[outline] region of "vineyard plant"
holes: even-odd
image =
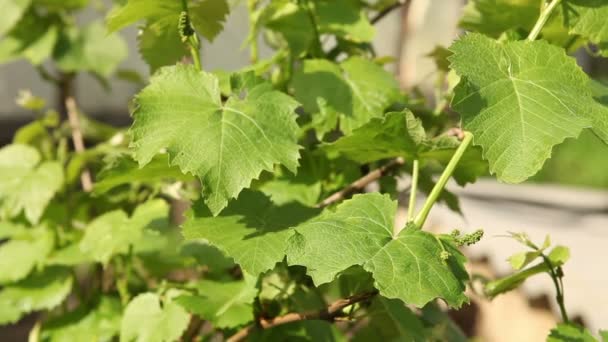
[[[523,246],[509,259],[513,273],[495,280],[470,276],[463,247],[470,248],[483,237],[483,230],[434,233],[425,222],[436,204],[460,212],[459,198],[445,186],[464,186],[486,176],[505,183],[521,183],[537,173],[557,145],[587,129],[608,144],[608,87],[586,75],[571,54],[581,48],[598,57],[608,57],[608,0],[470,0],[463,9],[459,35],[450,46],[438,47],[427,56],[435,61],[435,89],[429,97],[417,89],[404,90],[388,67],[396,58],[377,54],[373,45],[377,24],[396,11],[405,11],[412,0],[143,0],[0,0],[0,63],[25,60],[60,94],[59,105],[23,90],[16,102],[36,118],[15,132],[13,142],[0,148],[0,325],[12,325],[26,318],[32,322],[29,341],[464,341],[469,340],[447,312],[467,307],[471,293],[489,300],[521,285],[528,277],[551,277],[559,322],[547,337],[547,341],[597,341],[608,338],[608,332],[591,331],[569,320],[562,267],[570,256],[568,247],[530,240],[524,232],[504,232]],[[137,83],[141,89],[123,109],[132,115],[130,128],[112,127],[86,115],[79,105],[77,79],[86,72],[107,88],[112,80]],[[249,35],[242,40],[251,64],[239,70],[208,70],[201,54],[222,31],[229,15],[238,5],[248,9]],[[136,26],[139,55],[149,65],[150,77],[119,67],[128,54],[121,30]],[[400,207],[407,215],[407,224],[394,225]]]

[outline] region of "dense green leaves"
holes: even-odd
[[[463,126],[475,135],[474,142],[483,147],[483,154],[490,164],[490,171],[503,181],[515,183],[520,182],[535,174],[550,155],[552,147],[570,137],[577,137],[583,128],[592,126],[596,122],[603,122],[603,112],[593,111],[596,104],[591,95],[587,77],[570,57],[561,49],[544,42],[513,42],[499,43],[478,34],[470,34],[457,41],[450,49],[455,53],[451,58],[452,66],[462,78],[454,97],[453,106],[462,116]],[[480,60],[474,56],[487,56]],[[602,127],[593,127],[603,131]]]
[[[161,69],[152,79],[150,85],[137,95],[134,116],[135,121],[131,129],[135,158],[141,166],[148,164],[161,149],[167,149],[171,165],[177,165],[185,173],[192,173],[199,178],[203,186],[203,197],[214,215],[219,213],[227,204],[230,199],[234,197],[264,170],[272,171],[274,165],[280,163],[295,173],[299,154],[296,142],[297,127],[294,113],[297,103],[287,95],[272,90],[269,84],[254,85],[222,103],[217,78],[211,74],[196,71],[192,66],[178,65]]]
[[[400,96],[399,86],[394,77],[380,66],[368,60],[358,57],[353,57],[339,64],[332,63],[326,60],[305,60],[301,69],[296,72],[291,85],[293,88],[296,99],[301,102],[305,110],[312,115],[319,136],[335,128],[338,122],[341,130],[347,133],[364,124],[374,117],[380,117],[388,106],[399,100]]]
[[[159,295],[152,293],[143,293],[134,298],[125,309],[121,324],[120,339],[121,342],[139,341],[154,342],[168,342],[177,340],[182,334],[187,327],[190,318],[188,313],[179,305],[172,300],[167,294],[163,300]]]
[[[0,208],[2,217],[15,217],[23,211],[27,219],[34,224],[38,222],[50,200],[61,187],[63,183],[63,172],[59,163],[50,161],[40,162],[40,154],[33,148],[25,145],[13,144],[0,149]]]
[[[47,268],[42,272],[38,272],[19,282],[11,285],[5,286],[0,292],[0,324],[13,323],[20,319],[24,314],[39,310],[51,309],[60,304],[68,295],[72,287],[73,280],[69,269],[55,267],[53,268]]]
[[[463,291],[468,277],[463,267],[464,257],[449,242],[437,239],[432,234],[408,227],[395,234],[393,224],[397,204],[388,197],[378,194],[358,195],[339,206],[335,212],[328,211],[319,217],[299,225],[295,228],[296,232],[289,242],[287,253],[288,263],[307,267],[307,272],[317,285],[332,281],[339,273],[354,265],[361,265],[373,275],[376,286],[385,297],[398,298],[407,303],[421,306],[438,297],[442,298],[451,306],[458,307],[468,300]],[[451,255],[447,262],[441,258],[442,251],[448,251]]]
[[[257,275],[270,269],[284,257],[287,240],[293,232],[290,228],[320,212],[316,209],[308,208],[299,204],[293,203],[277,206],[261,193],[249,191],[244,191],[231,205],[218,216],[214,217],[200,202],[195,204],[192,211],[188,214],[188,218],[183,227],[183,233],[186,239],[205,239],[231,257],[240,265],[243,270],[252,275]]]

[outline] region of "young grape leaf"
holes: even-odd
[[[29,277],[17,283],[6,286],[0,291],[0,324],[15,323],[24,315],[34,311],[40,310],[51,309],[60,304],[69,294],[71,290],[73,281],[70,269],[58,267],[50,267],[39,273],[34,273]]]
[[[26,11],[30,4],[32,0],[0,0],[0,8],[2,8],[3,14],[3,20],[0,21],[0,35],[3,35],[11,29],[20,19]]]
[[[33,11],[28,11],[6,36],[0,42],[0,63],[5,63],[20,58],[24,58],[34,65],[38,65],[45,61],[52,53],[59,36],[58,18],[55,16],[43,16]]]
[[[58,66],[64,72],[89,71],[103,77],[107,77],[114,72],[120,63],[126,58],[128,53],[125,41],[117,34],[108,34],[106,29],[101,22],[95,21],[81,29],[75,27],[71,27],[64,31],[53,54]]]
[[[191,64],[163,68],[152,77],[150,85],[141,91],[135,98],[134,123],[130,130],[133,140],[134,156],[142,168],[162,149],[167,149],[171,165],[178,165],[182,172],[196,174],[203,186],[203,198],[215,216],[255,178],[264,170],[272,171],[275,164],[282,164],[294,174],[298,165],[299,147],[297,143],[296,102],[285,94],[272,90],[269,84],[259,84],[229,98],[224,104],[221,100],[218,80],[214,75],[198,71]]]
[[[63,171],[59,163],[49,161],[40,163],[40,156],[37,150],[26,145],[12,144],[0,149],[0,208],[4,217],[14,217],[24,211],[26,217],[32,224],[36,224],[50,201],[63,185]]]
[[[78,309],[60,316],[53,318],[43,323],[40,334],[41,340],[46,341],[60,342],[79,341],[110,341],[120,333],[120,327],[122,310],[120,302],[118,298],[107,296],[102,296],[92,309],[88,310],[87,305],[81,305]]]
[[[260,193],[247,190],[242,192],[237,200],[233,202],[218,217],[213,217],[209,211],[200,201],[194,204],[192,209],[187,215],[187,219],[183,226],[183,234],[186,239],[204,239],[224,252],[238,263],[244,271],[252,275],[257,275],[274,267],[276,263],[281,261],[285,254],[285,247],[288,239],[292,232],[289,228],[308,219],[318,213],[317,209],[305,207],[296,203],[291,203],[280,206],[274,205],[267,197]]]
[[[495,173],[500,180],[511,183],[521,182],[535,174],[549,157],[554,146],[571,137],[577,137],[583,128],[589,127],[596,121],[602,121],[601,113],[592,110],[596,105],[588,86],[589,79],[572,58],[568,57],[562,49],[542,41],[521,41],[500,43],[478,34],[468,34],[453,44],[451,48],[454,54],[450,59],[453,67],[462,79],[455,91],[453,106],[462,116],[463,127],[474,134],[474,142],[483,148],[483,156],[489,161],[491,173]],[[480,55],[486,56],[479,60]]]
[[[159,21],[167,23],[167,28],[170,22],[177,28],[180,13],[183,11],[182,3],[178,1],[154,0],[128,0],[124,5],[113,8],[106,18],[108,29],[112,32],[116,31],[136,22],[146,19],[149,25]],[[230,9],[226,0],[201,0],[199,1],[189,1],[188,10],[192,24],[197,31],[208,40],[212,42],[222,29],[226,17]]]
[[[400,99],[400,92],[398,83],[391,74],[375,63],[360,57],[352,57],[340,64],[336,64],[326,60],[305,60],[301,69],[295,72],[291,86],[297,100],[301,102],[308,113],[316,116],[321,110],[319,100],[324,101],[324,105],[329,109],[339,113],[340,127],[344,133],[349,133],[354,129],[363,125],[373,118],[382,116],[385,109]],[[327,131],[334,128],[330,126],[323,130]]]
[[[98,217],[89,224],[85,230],[84,236],[80,242],[80,248],[82,252],[91,256],[97,261],[107,264],[110,259],[113,255],[127,253],[130,247],[142,238],[145,229],[156,229],[168,226],[168,215],[169,209],[167,203],[162,200],[152,200],[141,205],[136,208],[130,219],[127,214],[121,210],[117,210],[109,212]]]
[[[549,335],[547,338],[547,342],[570,342],[574,341],[579,342],[597,342],[598,340],[585,328],[577,325],[573,323],[561,323],[551,330]]]
[[[354,342],[360,342],[376,340],[393,341],[403,341],[422,342],[430,340],[425,330],[425,327],[418,316],[411,311],[404,303],[396,299],[388,299],[381,297],[376,297],[368,309],[371,322],[355,335]]]
[[[441,240],[431,234],[408,226],[395,235],[393,225],[397,204],[388,196],[374,193],[355,196],[338,206],[335,212],[327,211],[320,216],[295,227],[295,234],[288,240],[287,258],[288,264],[305,266],[314,283],[318,285],[332,281],[341,272],[354,265],[362,265],[364,269],[372,273],[375,281],[375,286],[384,297],[400,299],[406,303],[421,307],[435,298],[443,298],[450,306],[459,307],[468,300],[463,291],[468,276],[464,268],[465,257],[448,241]],[[451,255],[446,262],[440,257],[445,250]]]
[[[156,293],[142,293],[133,299],[127,306],[124,311],[121,324],[120,339],[121,342],[139,341],[154,342],[169,342],[178,340],[187,327],[190,320],[190,315],[178,304],[166,296],[161,305],[161,298]]]
[[[241,280],[233,282],[221,282],[209,280],[202,280],[196,283],[197,295],[183,295],[175,299],[175,302],[184,307],[188,312],[198,315],[204,319],[210,321],[216,328],[233,328],[246,324],[254,319],[253,310],[253,303],[258,291],[254,285],[257,278]]]
[[[14,238],[0,245],[0,284],[4,284],[17,281],[26,277],[34,268],[43,264],[47,256],[52,250],[54,246],[54,233],[45,227],[35,228],[35,232],[31,232],[27,238]]]

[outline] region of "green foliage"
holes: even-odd
[[[464,291],[469,280],[461,247],[471,247],[483,237],[483,229],[467,233],[437,234],[424,230],[426,217],[438,201],[460,212],[458,197],[445,188],[451,178],[461,187],[490,172],[505,182],[522,182],[536,173],[563,140],[576,138],[585,129],[608,143],[608,88],[588,77],[567,53],[587,44],[591,52],[608,53],[607,3],[602,0],[554,0],[550,2],[535,0],[471,0],[466,6],[460,25],[469,31],[448,48],[436,47],[429,55],[437,65],[435,104],[416,89],[402,90],[396,78],[383,67],[393,59],[376,55],[373,43],[376,23],[402,3],[395,0],[290,0],[229,2],[225,0],[117,0],[106,17],[106,27],[80,14],[92,8],[103,11],[96,0],[0,0],[4,18],[0,24],[0,64],[27,59],[45,80],[62,90],[61,105],[78,100],[73,81],[82,73],[90,73],[107,88],[113,76],[143,86],[132,102],[133,123],[128,131],[97,122],[76,108],[68,123],[67,114],[47,107],[46,101],[24,90],[16,102],[37,119],[16,131],[13,144],[0,148],[0,324],[11,324],[37,311],[30,341],[164,341],[189,340],[418,341],[467,341],[466,337],[439,302],[456,309],[469,301]],[[595,340],[590,333],[568,320],[561,267],[570,257],[569,249],[546,240],[539,246],[522,233],[510,234],[526,248],[508,259],[515,272],[483,284],[484,295],[490,299],[513,289],[535,274],[546,273],[552,278],[563,323],[551,331],[548,341]],[[220,34],[232,6],[248,6],[250,29],[244,46],[250,49],[251,65],[238,70],[209,72],[199,53]],[[128,51],[118,31],[136,23],[139,28],[137,48],[153,74],[148,81],[132,70],[118,69]],[[404,207],[401,180],[410,180],[407,225],[394,227],[399,205]],[[86,151],[73,151],[72,143],[82,133]],[[275,51],[260,61],[260,42]],[[418,193],[428,195],[421,210],[415,214]],[[89,192],[87,176],[92,175],[93,187]]]

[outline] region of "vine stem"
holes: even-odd
[[[425,202],[423,207],[414,220],[414,224],[420,229],[426,220],[431,209],[437,200],[444,188],[447,182],[453,173],[462,156],[472,141],[473,135],[471,132],[464,131],[464,136],[461,143],[438,180]]]
[[[73,96],[68,96],[65,100],[65,105],[68,119],[71,130],[72,139],[76,153],[81,154],[85,152],[85,147],[80,122],[79,113],[76,102]],[[91,192],[93,188],[93,184],[91,174],[88,167],[84,167],[81,173],[81,186],[85,192]]]
[[[377,290],[373,291],[357,294],[346,298],[340,299],[332,303],[322,310],[306,313],[290,313],[274,318],[270,320],[262,319],[258,321],[258,324],[252,324],[242,329],[227,339],[227,342],[236,342],[244,340],[257,328],[266,329],[285,324],[305,320],[323,320],[332,322],[334,321],[343,314],[342,310],[354,304],[368,300],[379,294]]]
[[[528,35],[527,40],[534,41],[540,33],[542,29],[550,17],[555,8],[560,4],[561,0],[553,0],[542,9],[539,17],[534,26],[532,30]]]
[[[200,41],[195,31],[191,36],[187,37],[187,44],[192,58],[193,64],[198,71],[202,71],[202,68],[199,50],[200,48]],[[188,17],[188,25],[190,25],[189,12],[187,0],[182,0],[182,8]]]
[[[407,217],[408,222],[412,220],[414,214],[415,206],[417,191],[417,187],[419,171],[419,162],[417,159],[413,161],[412,178],[410,192]]]

